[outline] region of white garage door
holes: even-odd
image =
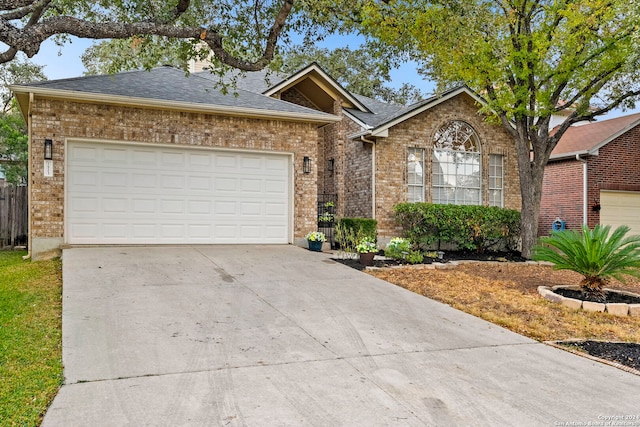
[[[102,144],[91,142],[69,142],[67,149],[66,206],[65,212],[66,242],[73,244],[178,244],[201,243],[288,243],[290,226],[290,160],[288,155],[134,145]]]
[[[631,229],[630,234],[640,235],[640,193],[636,192],[606,191],[600,191],[600,198],[601,209],[600,214],[600,223],[604,225],[611,225],[613,229],[621,225],[628,225]]]

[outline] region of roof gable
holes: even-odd
[[[268,96],[273,96],[294,87],[304,96],[324,111],[333,111],[333,101],[340,99],[342,103],[342,108],[353,109],[365,112],[369,111],[367,107],[355,96],[345,89],[334,79],[320,67],[317,63],[313,62],[308,66],[286,78],[268,89],[263,93]]]
[[[640,113],[620,117],[582,125],[569,127],[560,140],[551,155],[550,159],[558,159],[562,158],[573,157],[577,154],[596,154],[599,149],[621,135],[640,124]]]
[[[487,102],[466,86],[460,86],[445,92],[408,106],[400,106],[388,107],[380,109],[379,113],[365,114],[349,110],[351,114],[367,125],[367,130],[352,136],[355,137],[369,135],[373,137],[386,137],[390,128],[399,124],[457,96],[463,95],[468,96],[481,105]]]

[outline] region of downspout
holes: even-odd
[[[588,218],[588,188],[587,165],[587,160],[580,158],[580,154],[576,154],[575,159],[583,164],[583,224],[587,226]]]
[[[27,113],[28,146],[28,157],[27,180],[27,193],[28,225],[27,223],[28,231],[28,253],[22,258],[26,260],[30,259],[32,254],[32,234],[31,230],[32,218],[31,212],[32,208],[31,191],[33,187],[32,174],[32,114],[31,110],[34,100],[34,92],[29,92],[29,105]]]
[[[371,140],[364,137],[365,136],[360,136],[360,140],[367,143],[370,143],[372,147],[372,172],[371,170],[372,178],[371,186],[372,196],[371,194],[372,200],[372,209],[371,216],[374,220],[376,217],[376,144],[375,140]]]

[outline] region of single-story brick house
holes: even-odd
[[[550,233],[553,221],[559,219],[565,222],[567,228],[579,229],[584,222],[591,228],[597,224],[608,224],[614,228],[623,224],[628,225],[636,235],[640,233],[640,113],[612,119],[572,126],[565,133],[552,153],[545,171],[539,228],[539,235],[546,235]]]
[[[372,217],[378,219],[379,239],[383,241],[400,233],[393,218],[393,205],[406,201],[494,205],[517,209],[521,208],[515,147],[508,134],[498,126],[487,123],[477,111],[481,98],[463,86],[410,106],[388,104],[348,92],[315,63],[286,77],[256,72],[238,76],[236,88],[225,94],[214,88],[216,77],[206,71],[189,74],[170,67],[100,76],[91,76],[12,86],[29,126],[30,247],[33,259],[57,253],[63,245],[104,244],[198,244],[241,243],[304,244],[304,235],[317,228],[317,202],[319,195],[334,194],[336,216]]]

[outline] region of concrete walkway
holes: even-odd
[[[291,246],[207,246],[199,247],[123,247],[68,249],[63,253],[63,357],[66,381],[44,420],[43,426],[456,426],[530,426],[605,425],[613,416],[640,416],[640,377],[536,342],[334,262],[328,256]]]

